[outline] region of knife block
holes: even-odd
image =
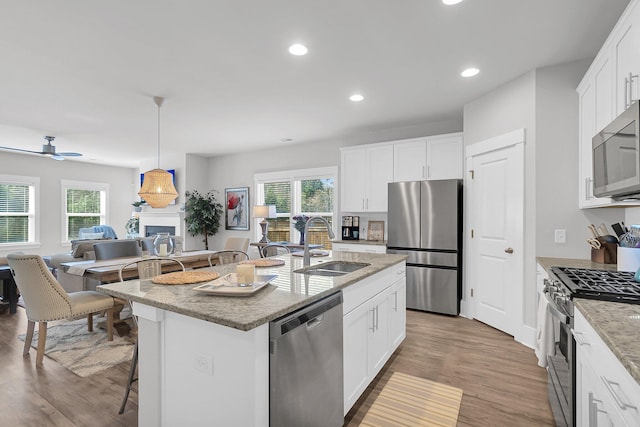
[[[609,264],[617,264],[617,251],[618,243],[602,243],[602,247],[599,249],[591,248],[591,261],[596,263]]]

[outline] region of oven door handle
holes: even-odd
[[[570,317],[556,308],[555,303],[549,296],[549,294],[545,292],[543,295],[547,301],[548,305],[547,304],[548,309],[554,318],[557,318],[562,324],[570,325]]]

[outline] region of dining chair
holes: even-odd
[[[12,253],[6,256],[14,279],[23,299],[28,320],[23,356],[27,356],[30,350],[36,322],[38,322],[38,341],[36,361],[36,367],[42,367],[47,333],[47,322],[56,320],[67,319],[87,315],[88,331],[93,331],[93,314],[107,312],[107,333],[109,342],[113,340],[114,299],[110,296],[94,291],[83,291],[67,293],[49,270],[41,256],[28,254]]]
[[[250,259],[247,253],[243,251],[239,250],[223,250],[214,252],[209,255],[208,260],[210,267],[213,267],[214,265],[222,265],[234,263]],[[218,262],[214,264],[212,261],[213,256],[218,258]]]
[[[250,238],[243,238],[231,237],[226,239],[225,244],[223,250],[236,250],[241,251],[246,253],[248,250],[250,242]]]
[[[268,244],[260,249],[260,255],[264,258],[274,256],[291,253],[290,248],[284,245],[278,244]]]
[[[119,278],[122,283],[123,280],[123,271],[132,265],[137,265],[139,280],[149,280],[158,275],[162,274],[162,264],[173,263],[178,264],[182,271],[185,271],[184,264],[177,259],[173,258],[158,257],[130,262],[121,266],[119,272]],[[136,381],[135,372],[137,367],[138,357],[138,341],[136,337],[136,341],[132,358],[128,379],[124,396],[119,410],[119,414],[123,414],[127,403],[132,384]],[[132,319],[137,328],[137,318],[133,314],[133,307],[131,301],[128,301],[132,311]]]

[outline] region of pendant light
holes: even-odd
[[[138,193],[144,201],[153,208],[164,208],[175,199],[178,195],[173,183],[173,175],[165,170],[160,169],[160,108],[164,102],[164,98],[156,96],[153,99],[158,108],[158,155],[158,168],[145,172],[141,189]]]

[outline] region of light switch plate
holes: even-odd
[[[566,243],[566,230],[564,229],[556,229],[555,232],[555,243]]]
[[[195,369],[199,371],[213,376],[214,372],[213,371],[213,356],[206,356],[201,354],[195,353],[193,360]]]

